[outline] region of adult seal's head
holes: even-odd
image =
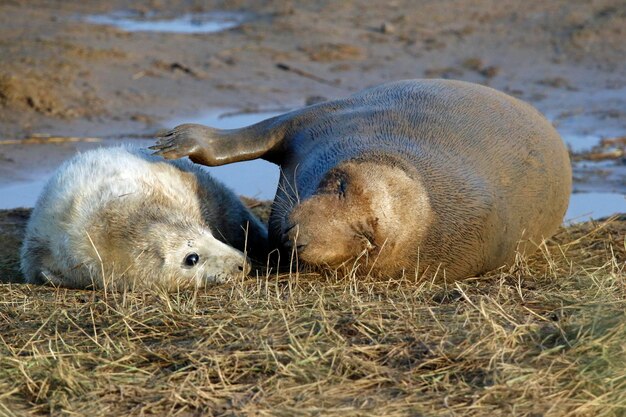
[[[294,206],[287,216],[288,222],[281,237],[284,247],[296,249],[300,260],[313,265],[324,265],[335,268],[342,266],[351,267],[356,259],[369,271],[386,271],[411,268],[415,262],[413,250],[429,228],[432,214],[426,191],[411,167],[404,167],[400,160],[383,163],[377,157],[370,160],[352,160],[341,163],[326,173],[313,194]]]
[[[300,259],[311,265],[335,267],[341,265],[366,273],[389,275],[411,274],[459,279],[511,264],[517,252],[528,253],[556,231],[565,214],[571,190],[571,170],[567,149],[550,123],[528,104],[487,87],[464,82],[444,80],[409,80],[386,84],[366,90],[348,98],[319,104],[279,116],[242,129],[218,130],[198,125],[182,125],[165,134],[153,149],[167,158],[189,157],[198,163],[216,165],[260,157],[280,165],[281,177],[270,220],[270,238],[278,245],[297,252]]]

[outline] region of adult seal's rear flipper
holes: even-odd
[[[292,118],[290,113],[261,121],[261,122],[244,128],[223,130],[197,124],[186,124],[180,125],[160,136],[156,144],[149,149],[156,150],[155,154],[168,159],[175,159],[187,156],[194,162],[209,166],[217,166],[260,158],[276,163],[280,163],[283,141],[286,136]]]

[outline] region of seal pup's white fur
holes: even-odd
[[[230,190],[210,177],[207,171],[188,161],[171,162],[127,146],[94,150],[79,154],[61,166],[49,181],[37,202],[27,227],[25,240],[21,252],[21,269],[28,283],[48,283],[59,286],[81,288],[156,286],[169,289],[223,282],[250,269],[243,252],[248,231],[248,240],[258,247],[266,245],[267,231]]]

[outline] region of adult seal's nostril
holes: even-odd
[[[282,247],[286,250],[290,252],[294,250],[294,249],[299,252],[303,251],[307,245],[309,240],[306,235],[300,234],[299,225],[298,223],[291,223],[286,226],[286,228],[281,237]]]
[[[286,224],[283,232],[282,232],[280,241],[283,247],[287,249],[291,249],[293,247],[294,241],[297,238],[299,229],[297,223],[290,223]]]

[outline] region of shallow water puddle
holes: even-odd
[[[0,149],[0,209],[34,206],[38,196],[55,169],[63,162],[78,152],[100,147],[109,147],[127,143],[137,147],[148,147],[156,142],[152,139],[131,139],[127,140],[123,139],[104,139],[98,142],[82,142],[54,144],[3,145]],[[266,161],[256,160],[219,167],[207,168],[213,176],[234,190],[237,194],[260,199],[273,199],[277,187],[279,172],[278,167]],[[180,118],[168,122],[165,126],[170,127],[183,123],[201,123],[217,128],[228,129],[246,126],[283,112],[267,112],[240,114],[232,114],[222,110],[215,110],[190,118]],[[29,161],[32,165],[25,168],[22,161]]]
[[[37,197],[43,189],[47,181],[47,178],[43,179],[37,179],[27,182],[14,184],[10,184],[6,186],[0,186],[0,209],[5,209],[21,207],[33,207]]]
[[[129,140],[105,139],[98,143],[44,144],[16,145],[9,153],[5,152],[9,146],[0,147],[0,209],[13,208],[23,206],[32,207],[46,182],[56,167],[77,152],[97,147],[108,147],[127,142],[139,147],[146,147],[155,143],[153,139],[135,139]],[[207,168],[211,174],[239,194],[264,200],[273,199],[279,176],[279,169],[274,165],[261,159],[218,167]],[[620,187],[602,187],[600,183],[606,183],[608,177],[604,176],[601,181],[590,182],[588,187],[576,186],[579,192],[573,193],[565,219],[566,223],[584,221],[609,216],[616,213],[626,213],[626,202],[625,195],[612,191],[616,189],[621,191]],[[199,123],[222,129],[236,128],[246,126],[284,112],[283,110],[236,114],[220,108],[191,117],[177,118],[166,123],[167,128],[183,123]],[[25,167],[14,161],[32,161],[33,166]],[[3,154],[8,154],[12,157],[2,161]],[[42,155],[39,159],[32,159],[33,154]],[[609,171],[615,169],[608,166]]]
[[[586,193],[575,193],[571,195],[570,202],[565,218],[565,224],[588,221],[590,219],[597,219],[607,217],[619,213],[626,213],[626,195],[617,193],[590,192]]]
[[[620,130],[606,130],[605,133],[588,133],[573,131],[566,129],[557,129],[568,148],[575,153],[582,153],[586,151],[589,151],[596,146],[604,139],[611,139],[623,136],[624,132]]]
[[[238,194],[264,200],[270,200],[274,198],[279,178],[279,170],[276,165],[262,160],[254,160],[252,161],[240,162],[218,167],[211,167],[207,168],[211,175],[232,189]],[[211,111],[189,118],[174,119],[167,125],[173,126],[184,123],[197,123],[224,129],[232,129],[247,126],[277,115],[285,111],[234,114],[221,111]]]
[[[133,32],[157,32],[180,33],[214,33],[230,29],[238,26],[248,19],[248,16],[242,13],[218,11],[214,12],[187,14],[169,19],[158,19],[153,15],[148,14],[143,16],[136,13],[119,11],[103,15],[94,15],[86,16],[85,21],[92,24],[109,25],[114,26],[126,31]]]
[[[33,207],[38,197],[54,170],[66,160],[79,152],[100,147],[108,147],[117,145],[125,142],[134,144],[136,146],[149,146],[153,141],[141,140],[123,141],[112,139],[104,139],[97,142],[81,142],[52,144],[48,143],[5,145],[0,146],[0,209],[6,209],[20,207]]]
[[[600,88],[591,92],[574,93],[574,97],[578,96],[580,101],[583,105],[566,109],[554,104],[544,108],[541,103],[534,103],[545,116],[555,127],[569,148],[575,153],[589,151],[603,139],[622,137],[626,132],[626,124],[621,111],[623,98],[626,94],[626,86],[619,87]]]
[[[570,150],[575,153],[587,151],[591,149],[595,146],[599,144],[603,137],[596,135],[588,134],[566,133],[561,133],[562,138]]]

